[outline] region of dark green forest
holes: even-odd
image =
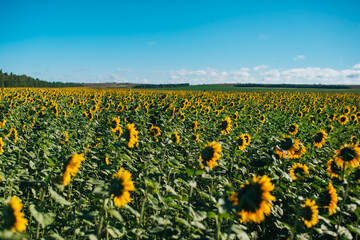
[[[0,72],[0,87],[53,87],[55,88],[60,87],[80,87],[84,84],[74,83],[51,82],[50,82],[33,78],[25,75],[17,75],[12,73],[8,74],[7,72],[3,73],[1,69]]]

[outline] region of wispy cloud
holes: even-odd
[[[360,69],[360,63],[356,64],[351,68],[356,69]]]
[[[264,70],[268,68],[268,65],[261,64],[263,65],[256,66],[252,69],[255,71],[259,71]]]
[[[131,69],[127,69],[117,68],[117,71],[120,72],[131,72],[132,70]]]
[[[295,57],[294,56],[294,61],[301,60],[307,59],[306,58],[306,56],[304,55],[299,55]]]

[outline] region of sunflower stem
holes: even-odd
[[[147,189],[145,192],[145,196],[142,204],[140,216],[140,221],[139,219],[140,223],[140,226],[142,226],[143,222],[145,207],[146,200],[147,198],[146,199],[147,195]]]
[[[345,161],[343,164],[342,172],[342,176],[343,184],[342,182],[343,187],[345,190],[343,200],[341,201],[340,214],[338,218],[338,224],[336,229],[337,231],[337,235],[336,239],[339,239],[339,229],[342,222],[343,216],[343,212],[344,204],[346,200],[348,193],[349,188],[349,184],[345,184]]]
[[[215,239],[220,240],[221,238],[221,225],[220,227],[221,220],[221,216],[217,215],[216,218],[216,224],[217,232],[216,236],[217,238]]]

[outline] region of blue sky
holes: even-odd
[[[214,83],[287,83],[360,84],[360,1],[217,1],[129,1],[62,1],[58,0],[46,1],[5,1],[0,1],[0,69],[18,74],[24,74],[47,81],[86,82],[189,83],[193,84]]]

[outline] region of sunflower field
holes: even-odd
[[[0,90],[0,239],[265,239],[360,239],[360,154],[359,141],[360,95],[352,94],[296,92],[250,92],[191,91],[67,88],[62,89],[9,88]]]

